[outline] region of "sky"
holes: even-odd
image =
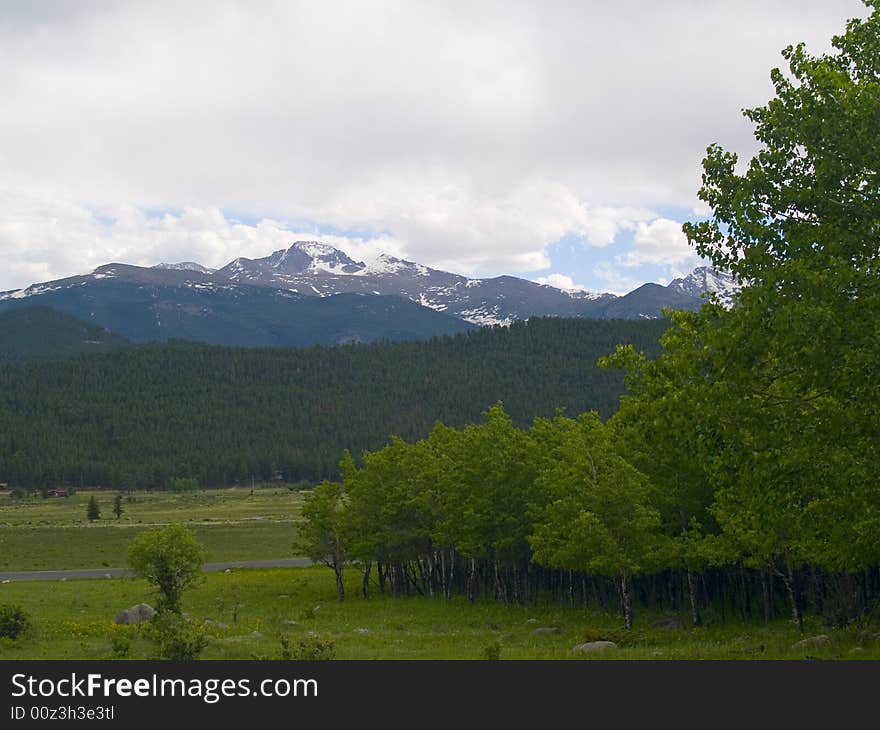
[[[747,160],[756,152],[751,126],[740,110],[765,104],[773,95],[769,69],[784,66],[780,50],[801,40],[813,54],[831,51],[830,38],[844,31],[846,19],[868,15],[860,0],[615,0],[528,1],[272,2],[233,0],[170,2],[0,0],[0,291],[90,271],[100,264],[195,261],[216,268],[239,256],[262,257],[297,240],[321,240],[363,261],[383,252],[470,276],[518,275],[555,286],[624,293],[647,281],[667,282],[700,264],[681,232],[681,223],[708,215],[698,198],[702,158],[709,143],[718,143]]]

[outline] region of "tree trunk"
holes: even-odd
[[[447,599],[451,599],[454,582],[454,572],[456,560],[456,556],[454,551],[450,550],[449,557],[449,564],[448,579],[445,590],[445,595]]]
[[[796,578],[791,559],[790,554],[786,549],[785,558],[785,571],[782,577],[790,600],[793,620],[797,627],[799,632],[803,633],[803,620],[799,605]]]
[[[343,580],[343,567],[341,561],[334,561],[333,566],[335,575],[338,598],[341,602],[345,597],[345,592]]]
[[[621,604],[624,620],[624,628],[631,631],[632,625],[632,611],[630,591],[629,580],[626,572],[621,572],[620,577],[620,592]]]
[[[377,561],[377,571],[379,582],[379,587],[380,593],[384,594],[386,585],[386,572],[387,570],[381,561]]]
[[[365,599],[369,597],[369,584],[372,565],[372,560],[367,560],[365,564],[364,569],[362,581],[362,594]]]
[[[740,562],[740,574],[742,590],[742,614],[744,622],[748,622],[751,618],[751,598],[749,588],[746,578],[744,565]]]
[[[475,600],[474,587],[476,569],[475,568],[475,561],[472,557],[470,561],[470,567],[466,585],[466,593],[468,601],[472,602]]]
[[[688,593],[691,610],[691,614],[693,625],[697,626],[701,625],[701,618],[697,602],[696,591],[696,581],[693,572],[689,569],[687,569],[687,581]]]
[[[771,621],[771,613],[770,592],[768,582],[768,569],[761,569],[761,580],[763,603],[763,613],[764,623],[767,624]]]

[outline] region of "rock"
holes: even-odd
[[[499,625],[495,623],[490,622],[486,624],[486,628],[493,631],[501,629]]]
[[[849,654],[856,654],[864,652],[864,648],[860,647],[854,647],[849,650]]]
[[[297,626],[300,624],[295,620],[290,619],[286,619],[281,622],[281,623],[286,626]]]
[[[829,636],[823,634],[803,639],[792,645],[792,649],[811,649],[825,647],[831,645],[831,640]]]
[[[252,638],[263,638],[264,634],[260,632],[255,630],[256,631],[253,631],[248,635]]]
[[[683,629],[683,623],[681,619],[675,615],[671,617],[667,617],[656,620],[651,624],[651,628],[668,629]]]
[[[611,641],[604,641],[600,640],[583,643],[572,648],[572,652],[589,653],[619,648],[617,644]]]
[[[530,632],[534,635],[555,634],[560,632],[560,627],[540,627],[535,629]]]
[[[358,634],[363,635],[367,635],[371,633],[369,629],[365,628],[355,628],[352,632]]]
[[[526,624],[536,624],[538,623],[538,619],[536,618],[530,618],[525,621]]]
[[[155,610],[150,606],[144,603],[140,603],[122,611],[115,617],[114,624],[135,624],[152,620],[155,614]]]

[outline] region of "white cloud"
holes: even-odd
[[[626,266],[639,266],[647,263],[668,265],[689,262],[698,262],[699,258],[692,247],[688,244],[687,239],[683,232],[681,223],[665,218],[658,218],[648,223],[642,222],[638,224],[633,239],[634,249],[623,258],[622,263]]]
[[[598,281],[602,282],[601,291],[621,295],[628,293],[643,284],[644,282],[622,274],[616,269],[606,262],[598,265],[593,268],[591,273]]]
[[[0,259],[9,264],[0,269],[0,290],[15,288],[31,283],[85,273],[102,264],[118,262],[149,266],[162,262],[194,261],[210,267],[220,267],[238,256],[263,257],[277,249],[289,247],[294,241],[319,239],[344,250],[356,259],[368,259],[384,252],[402,256],[406,252],[401,242],[389,236],[365,237],[320,234],[317,230],[292,227],[271,219],[263,219],[253,225],[237,222],[215,208],[188,208],[179,213],[150,216],[131,206],[108,207],[97,212],[72,204],[8,194],[0,194]]]
[[[749,157],[754,147],[750,127],[739,111],[770,99],[769,68],[782,64],[780,48],[803,39],[811,51],[823,50],[848,17],[867,14],[860,0],[744,0],[735,4],[625,0],[615,4],[486,0],[481,4],[275,1],[256,5],[245,0],[43,3],[7,0],[0,15],[0,96],[0,187],[51,203],[3,224],[4,246],[20,255],[4,275],[16,285],[30,283],[35,273],[67,270],[80,247],[86,260],[104,262],[104,254],[151,256],[185,245],[204,258],[255,251],[279,237],[277,221],[311,221],[340,230],[382,231],[399,251],[425,263],[476,274],[549,269],[546,245],[566,235],[580,236],[589,247],[607,247],[620,233],[654,221],[653,211],[694,207],[704,148],[716,141]],[[87,218],[105,210],[132,218],[109,232]],[[263,223],[241,229],[209,211],[236,210]],[[185,210],[167,223],[139,220],[137,210]]]
[[[554,273],[546,276],[538,277],[532,280],[538,283],[548,285],[560,289],[578,291],[588,291],[587,287],[575,283],[571,277],[563,274]]]

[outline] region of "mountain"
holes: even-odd
[[[310,297],[287,291],[265,287],[216,284],[210,281],[161,284],[153,280],[154,269],[138,269],[128,278],[91,279],[87,277],[76,277],[26,297],[0,301],[0,310],[23,307],[38,302],[86,321],[97,323],[135,342],[160,341],[183,339],[218,344],[244,346],[295,346],[317,344],[331,345],[358,342],[409,340],[456,333],[475,328],[471,324],[398,297],[345,294],[324,298]],[[122,275],[123,269],[117,265],[114,270]]]
[[[289,345],[426,338],[465,330],[475,325],[503,325],[537,316],[644,319],[660,317],[663,309],[697,309],[702,291],[718,292],[727,302],[735,287],[733,281],[704,267],[668,286],[648,283],[625,295],[564,290],[511,276],[473,279],[384,254],[369,262],[357,261],[338,249],[316,241],[299,241],[262,258],[238,258],[216,271],[192,262],[141,267],[120,263],[105,264],[89,274],[33,285],[24,289],[0,293],[0,311],[29,303],[47,305],[110,329],[134,341],[186,338],[217,344],[258,345]]]
[[[168,270],[194,271],[206,274],[212,274],[215,270],[203,266],[194,262],[182,262],[178,263],[159,263],[152,268]]]
[[[238,258],[216,272],[214,276],[231,282],[289,290],[309,296],[328,296],[341,293],[399,296],[478,325],[503,324],[537,315],[584,316],[587,310],[611,299],[613,295],[569,292],[510,276],[482,279],[473,279],[384,254],[369,263],[354,260],[342,251],[322,243],[299,241],[286,250],[279,250],[266,257],[257,259]]]
[[[128,342],[123,338],[101,327],[83,321],[64,313],[45,306],[30,306],[0,313],[0,362],[23,362],[53,359],[60,359],[82,354],[93,354],[107,352],[127,346]]]
[[[740,290],[741,286],[733,275],[726,272],[720,272],[706,266],[696,268],[692,273],[685,277],[675,279],[666,287],[671,291],[675,291],[687,296],[699,298],[702,294],[707,293],[716,295],[719,301],[723,306],[728,307],[732,304],[734,295]]]

